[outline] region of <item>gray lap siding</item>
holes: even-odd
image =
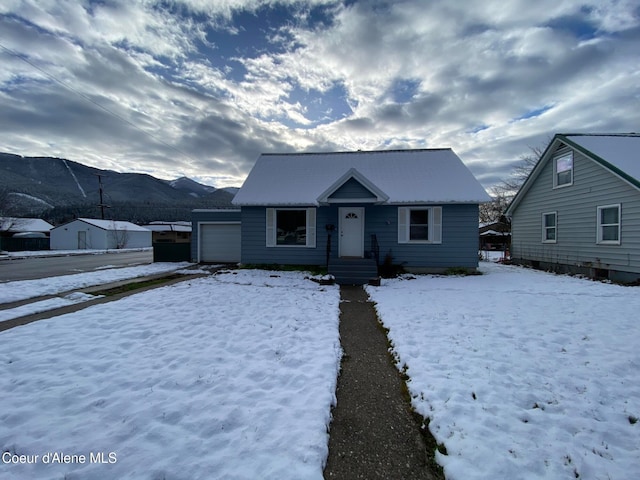
[[[375,234],[380,247],[380,263],[389,252],[393,258],[393,263],[411,267],[443,269],[451,267],[475,268],[478,264],[478,204],[444,204],[442,208],[442,244],[398,244],[398,206],[365,205],[364,252],[372,251],[371,236]],[[332,234],[331,249],[331,257],[338,257],[338,206],[325,206],[316,208],[316,248],[283,246],[266,247],[266,207],[242,207],[242,264],[265,264],[324,265],[326,261],[326,252],[328,233],[325,227],[329,223],[337,228]]]
[[[512,237],[511,256],[518,261],[531,261],[584,268],[597,268],[640,273],[640,191],[578,152],[574,152],[574,177],[572,186],[553,189],[553,162],[549,161],[514,212],[512,219]],[[597,206],[621,204],[621,218],[620,245],[597,244]],[[546,243],[542,241],[542,213],[557,212],[557,243]]]

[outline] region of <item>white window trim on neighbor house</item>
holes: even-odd
[[[266,208],[266,246],[278,248],[316,248],[316,208]],[[306,244],[277,244],[277,214],[281,211],[304,211],[306,216]]]
[[[573,151],[571,151],[557,155],[553,159],[553,188],[562,188],[567,187],[573,185],[574,175],[574,160]],[[570,168],[558,172],[558,162],[566,158],[570,159]],[[560,174],[564,173],[569,171],[569,181],[565,181],[561,182],[559,180]]]
[[[398,244],[438,244],[442,243],[442,207],[437,206],[433,207],[398,207]],[[411,211],[428,211],[427,239],[411,239],[411,229],[410,216]]]
[[[610,204],[610,205],[597,206],[597,244],[610,245],[621,245],[621,204]],[[617,209],[617,223],[602,223],[602,211],[608,209],[613,209]],[[618,227],[617,228],[616,240],[608,240],[604,239],[604,228]]]
[[[542,243],[557,243],[557,235],[558,231],[557,226],[557,210],[552,212],[546,212],[542,213]],[[553,225],[548,225],[546,220],[553,215]],[[549,238],[549,233],[553,230],[553,238]]]

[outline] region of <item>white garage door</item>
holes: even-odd
[[[236,263],[241,261],[241,228],[240,224],[201,224],[199,241],[200,249],[200,254],[199,261],[204,262]]]

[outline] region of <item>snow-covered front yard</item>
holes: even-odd
[[[327,452],[327,432],[341,354],[338,331],[338,287],[324,287],[305,279],[302,273],[243,270],[189,280],[0,333],[0,479],[253,479],[321,479]],[[483,275],[463,277],[424,276],[384,281],[383,287],[368,287],[402,364],[407,364],[414,407],[431,420],[430,429],[448,454],[437,454],[448,479],[628,479],[640,477],[640,290],[482,261]],[[69,276],[49,280],[60,292],[77,288],[63,283],[90,281]],[[29,286],[4,283],[8,297]]]
[[[327,454],[328,430],[341,353],[338,331],[338,287],[320,287],[299,273],[239,271],[183,282],[0,333],[0,453],[0,478],[7,479],[248,479],[320,479]]]
[[[489,479],[640,479],[640,288],[613,285],[482,261],[482,276],[454,277],[425,276],[412,279],[386,281],[382,287],[367,287],[402,364],[407,364],[414,407],[425,417],[431,417],[430,431],[446,448],[446,455],[437,454],[448,480]]]

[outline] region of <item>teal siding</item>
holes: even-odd
[[[266,247],[266,207],[242,207],[241,235],[242,239],[241,249],[242,253],[242,264],[275,264],[298,265],[325,265],[326,258],[327,231],[325,227],[326,223],[335,223],[337,216],[333,208],[318,208],[316,212],[316,248],[310,248],[299,246],[284,246]]]
[[[328,197],[331,199],[372,199],[376,197],[372,193],[372,192],[355,179],[351,178],[346,182],[332,194]]]
[[[238,209],[214,209],[210,210],[193,210],[191,216],[192,226],[191,249],[191,262],[198,262],[198,248],[199,242],[198,235],[200,230],[198,223],[212,223],[216,222],[220,223],[231,222],[240,222],[241,218],[241,211]]]
[[[442,205],[442,244],[398,244],[398,206],[365,205],[365,255],[371,251],[371,236],[375,233],[380,247],[380,263],[389,252],[392,256],[394,264],[401,264],[408,268],[445,269],[451,267],[459,267],[474,268],[478,266],[478,204],[457,204],[453,205]],[[331,255],[335,258],[338,254],[338,206],[318,207],[316,215],[316,248],[296,247],[266,247],[266,207],[242,207],[242,264],[263,264],[324,265],[326,261],[326,252],[328,233],[325,227],[328,223],[337,227],[332,236]]]
[[[584,270],[587,274],[593,268],[624,272],[640,273],[640,191],[599,164],[574,150],[574,172],[573,185],[553,189],[553,160],[549,160],[522,199],[512,215],[512,240],[511,255],[515,260],[555,265],[564,265]],[[597,206],[621,204],[621,245],[603,245],[597,243]],[[557,243],[546,243],[542,242],[542,213],[557,211]]]
[[[377,206],[367,207],[365,215],[366,224],[365,235],[376,234],[380,248],[380,261],[383,262],[386,255],[390,252],[394,264],[400,264],[410,268],[444,269],[454,267],[476,268],[478,264],[478,204],[456,204],[452,205],[442,205],[442,244],[398,244],[398,206]]]

